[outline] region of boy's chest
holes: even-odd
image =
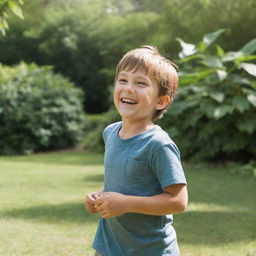
[[[131,194],[131,189],[136,195],[136,191],[140,191],[138,194],[141,194],[141,190],[147,188],[148,194],[149,192],[148,187],[153,183],[157,183],[157,182],[152,169],[150,165],[151,152],[147,146],[140,144],[134,144],[129,146],[123,147],[110,142],[106,148],[104,161],[105,169],[105,175],[104,180],[105,186],[108,191],[113,191],[127,194]]]

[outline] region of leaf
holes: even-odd
[[[250,105],[248,101],[244,96],[240,95],[236,96],[235,96],[232,101],[233,103],[240,113],[243,113],[244,111],[249,109],[250,107]]]
[[[220,69],[216,70],[216,72],[220,81],[222,81],[227,77],[228,73],[226,71],[222,70],[218,70]]]
[[[24,19],[24,18],[21,8],[15,3],[11,1],[8,2],[9,7],[13,13],[19,17],[19,18]]]
[[[202,52],[203,53],[207,47],[208,46],[204,43],[206,42],[201,41],[200,43],[199,41],[198,48],[199,52]]]
[[[223,55],[221,60],[223,61],[221,62],[226,62],[233,61],[237,59],[238,59],[243,56],[242,52],[238,52],[240,51],[236,52],[229,52]]]
[[[256,107],[256,96],[251,94],[246,96],[248,97],[247,98],[250,103],[255,107]]]
[[[217,45],[216,47],[217,51],[217,55],[220,57],[222,57],[225,53],[223,49],[219,46]]]
[[[225,97],[224,93],[218,92],[213,92],[209,93],[209,96],[216,101],[220,103],[222,103],[224,101]]]
[[[214,117],[214,114],[215,106],[209,103],[208,103],[203,106],[203,110],[205,113],[207,117],[212,118]]]
[[[192,55],[197,52],[197,49],[195,45],[193,44],[185,43],[182,39],[178,38],[176,39],[180,44],[181,48],[182,46],[182,50],[179,54],[179,56],[181,59],[186,57]]]
[[[245,55],[249,55],[255,52],[256,50],[256,38],[254,39],[253,39],[245,45],[238,51],[241,52]]]
[[[207,66],[215,68],[222,68],[223,66],[219,58],[214,56],[208,56],[210,55],[206,56],[205,57],[205,61],[207,65]]]
[[[246,119],[248,120],[244,120],[244,121],[239,123],[238,125],[238,129],[241,131],[248,132],[246,133],[252,134],[254,131],[256,127],[256,122],[250,119]]]
[[[241,63],[240,66],[242,68],[247,72],[253,76],[255,76],[256,78],[256,65],[251,63]]]
[[[245,84],[250,85],[250,81],[247,79],[239,75],[235,74],[233,75],[230,76],[230,77],[233,82],[239,84],[243,85]]]
[[[208,34],[203,37],[203,42],[205,43],[206,47],[210,46],[224,31],[225,33],[225,29],[220,29],[216,31]]]
[[[180,73],[180,83],[181,85],[190,84],[196,83],[202,79],[215,72],[215,69],[210,69],[199,72],[191,73]]]
[[[229,105],[222,105],[222,106],[215,108],[214,112],[213,114],[216,119],[220,119],[221,118],[227,114],[231,114],[233,112],[234,108],[233,106]]]

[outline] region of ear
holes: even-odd
[[[170,96],[166,95],[162,95],[164,96],[160,96],[158,99],[156,106],[156,110],[161,110],[166,108],[169,104],[171,99],[170,100]]]

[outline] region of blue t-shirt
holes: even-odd
[[[141,134],[128,139],[120,139],[118,135],[122,125],[122,121],[110,125],[104,130],[103,135],[105,143],[105,154],[104,163],[105,167],[104,184],[104,192],[118,192],[126,195],[145,196],[152,196],[162,193],[164,188],[173,184],[186,184],[186,180],[184,174],[180,161],[180,155],[177,147],[167,134],[157,125]],[[100,253],[107,256],[178,256],[179,252],[175,230],[172,226],[173,219],[173,215],[156,216],[134,213],[128,213],[117,217],[105,219],[101,217],[93,244],[93,248]]]

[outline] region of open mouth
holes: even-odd
[[[133,105],[137,104],[137,101],[136,101],[132,99],[126,98],[122,98],[119,100],[123,103]]]

